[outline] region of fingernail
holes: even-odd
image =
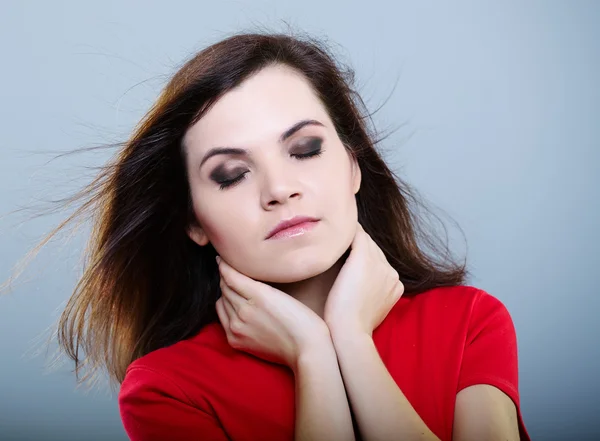
[[[221,259],[220,256],[217,255],[216,258],[217,263],[219,264],[221,263]]]

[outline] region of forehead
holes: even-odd
[[[282,132],[297,122],[304,119],[315,119],[329,127],[329,116],[308,82],[301,74],[288,67],[278,65],[264,68],[219,99],[208,112],[188,130],[184,138],[184,142],[191,154],[197,154],[215,146],[237,146],[244,147],[278,139]]]

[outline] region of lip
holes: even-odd
[[[316,223],[319,219],[311,217],[305,216],[297,216],[290,219],[282,221],[273,228],[267,235],[266,239],[269,239],[281,232],[288,229],[292,229],[292,227],[300,227],[297,229],[302,230],[304,226],[300,224],[308,224],[306,229],[310,229],[312,224]]]

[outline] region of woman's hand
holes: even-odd
[[[284,364],[295,370],[300,355],[325,343],[332,344],[327,326],[323,320],[316,313],[299,301],[283,292],[246,276],[236,270],[217,256],[221,280],[220,284],[222,295],[216,302],[217,313],[226,333],[228,341],[233,348],[247,352],[271,362]]]
[[[365,333],[371,336],[373,331],[385,318],[404,292],[404,287],[397,272],[388,262],[383,252],[357,221],[357,227],[349,256],[340,271],[331,289],[325,306],[324,319],[332,332],[341,328],[343,333],[354,332]]]

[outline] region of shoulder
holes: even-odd
[[[451,329],[455,337],[461,335],[466,339],[468,334],[472,334],[485,327],[499,327],[510,330],[512,329],[512,322],[509,312],[503,303],[496,297],[482,289],[468,285],[457,285],[459,286],[439,287],[424,292],[401,298],[390,313],[388,322],[402,323],[404,327],[410,327],[420,334],[424,328],[430,333],[436,332],[445,334]]]
[[[250,383],[271,387],[278,381],[287,381],[289,374],[285,369],[233,348],[229,345],[224,329],[218,321],[204,327],[198,334],[167,347],[156,350],[132,362],[128,368],[119,393],[120,398],[133,393],[137,395],[149,390],[171,396],[177,395],[180,400],[186,399],[192,406],[203,407],[217,399],[223,400],[225,396],[235,395],[235,390],[245,390]],[[248,374],[240,376],[240,372]]]
[[[424,303],[428,305],[433,305],[438,304],[447,306],[451,305],[455,305],[463,307],[472,305],[482,298],[493,297],[492,295],[477,287],[469,285],[458,285],[454,286],[448,286],[438,287],[413,295],[412,297],[415,301]]]
[[[151,352],[132,362],[127,369],[119,393],[120,398],[133,393],[140,393],[150,390],[155,390],[177,395],[181,398],[187,398],[186,389],[186,383],[210,375],[206,370],[219,364],[223,354],[228,348],[227,342],[221,334],[218,324],[213,323],[206,326],[194,336],[171,345]]]
[[[506,311],[505,305],[496,297],[480,288],[468,285],[457,285],[459,286],[439,287],[408,297],[405,302],[405,305],[398,305],[401,307],[415,309],[432,314],[448,314],[466,316],[478,315]]]
[[[495,360],[496,355],[504,360],[516,360],[516,330],[511,316],[505,305],[496,297],[481,289],[471,286],[455,286],[438,288],[416,295],[411,301],[414,313],[420,322],[420,329],[429,329],[429,335],[436,335],[436,341],[445,341],[449,344],[458,345],[465,351],[464,356],[468,355],[479,364],[486,364],[480,360]]]
[[[218,414],[212,404],[210,384],[216,384],[216,388],[221,382],[212,378],[208,366],[216,372],[222,352],[218,331],[213,325],[209,325],[191,338],[152,352],[131,363],[121,384],[118,396],[118,406],[123,425],[130,439],[139,440],[190,439],[190,433],[202,433],[207,439],[222,440],[228,439],[224,431]]]
[[[143,368],[163,372],[171,370],[175,365],[184,366],[191,361],[195,361],[200,356],[205,357],[212,352],[218,352],[225,346],[226,340],[224,340],[220,327],[218,323],[212,323],[205,326],[195,335],[191,337],[180,341],[172,345],[152,351],[131,363],[127,370],[127,374],[131,370]]]

